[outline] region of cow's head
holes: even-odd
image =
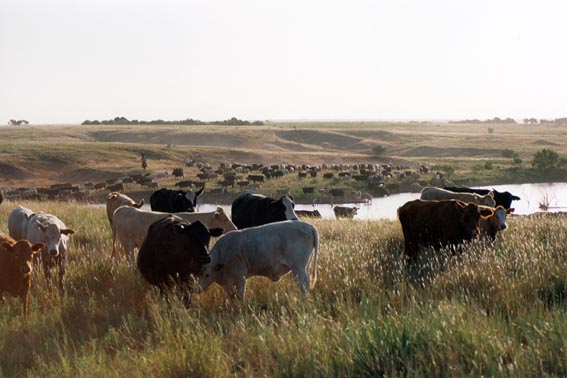
[[[73,235],[74,231],[70,229],[60,229],[56,224],[52,223],[44,224],[38,221],[37,220],[37,224],[40,230],[44,233],[46,244],[47,249],[47,253],[52,257],[57,257],[61,253],[60,248],[62,241],[66,239],[69,235]]]
[[[293,197],[289,196],[282,196],[279,200],[271,202],[272,211],[275,216],[274,218],[279,221],[288,220],[298,220],[297,216],[294,211],[295,204],[293,201]]]
[[[211,221],[209,223],[209,227],[214,229],[215,228],[220,228],[224,230],[225,233],[230,231],[237,230],[237,228],[226,213],[224,211],[222,207],[217,207],[217,210],[213,213]]]
[[[13,244],[5,242],[0,246],[11,254],[11,261],[13,262],[14,266],[22,277],[29,276],[33,269],[32,260],[34,255],[40,252],[45,245],[42,243],[37,243],[32,245],[28,240],[21,240]]]
[[[178,201],[181,201],[183,209],[188,212],[194,212],[196,207],[197,203],[198,196],[202,194],[204,187],[196,192],[190,189],[186,191],[178,191]]]
[[[174,225],[174,230],[181,243],[182,251],[177,251],[182,253],[184,257],[185,263],[192,273],[196,273],[200,272],[203,265],[208,264],[211,260],[208,250],[211,236],[218,236],[223,233],[223,229],[217,228],[213,229],[209,229],[199,221],[192,222],[194,223],[181,222]]]
[[[494,214],[493,210],[488,208],[480,207],[478,205],[471,203],[465,203],[461,201],[456,201],[456,205],[460,210],[460,222],[466,234],[466,239],[471,239],[479,235],[479,222],[482,216],[485,220],[486,219]]]

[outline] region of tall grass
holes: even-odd
[[[196,295],[190,308],[175,300],[168,306],[157,292],[143,281],[133,265],[110,261],[111,240],[104,209],[74,204],[26,202],[24,206],[56,214],[77,232],[71,236],[70,260],[65,280],[66,294],[61,298],[55,285],[48,285],[39,269],[34,272],[28,320],[22,318],[20,301],[10,297],[0,308],[0,376],[105,376],[176,376],[209,377],[240,376],[414,376],[534,376],[567,375],[567,320],[565,296],[567,277],[567,222],[563,217],[515,218],[493,247],[477,243],[466,246],[462,254],[455,256],[445,252],[427,251],[417,267],[407,267],[400,262],[402,235],[398,223],[390,221],[313,221],[320,233],[321,245],[318,262],[318,280],[315,289],[303,298],[292,277],[286,276],[278,284],[259,278],[250,279],[247,290],[248,300],[244,305],[229,302],[224,292],[216,285],[203,295]],[[0,206],[0,230],[6,231],[7,214],[17,204],[8,202]]]

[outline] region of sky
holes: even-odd
[[[87,119],[109,119],[119,116],[137,120],[167,119],[223,120],[232,117],[250,120],[329,119],[354,120],[407,120],[491,118],[557,118],[567,116],[567,2],[560,0],[517,1],[399,0],[201,0],[0,0],[0,125],[12,119],[24,119],[34,123],[79,123]]]

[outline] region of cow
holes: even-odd
[[[449,190],[453,192],[464,193],[475,193],[480,195],[484,195],[488,194],[492,191],[495,202],[495,207],[502,206],[506,209],[510,209],[511,207],[512,201],[519,201],[521,198],[512,194],[508,191],[500,192],[494,189],[490,190],[484,189],[477,189],[465,187],[456,187],[452,186],[450,187],[446,187],[443,189]]]
[[[0,204],[3,202],[4,198],[3,192],[1,188],[0,190]]]
[[[313,218],[322,218],[322,216],[318,210],[316,209],[314,210],[295,210],[295,212],[298,217]]]
[[[491,242],[495,240],[497,232],[507,229],[506,219],[507,215],[512,213],[515,209],[514,208],[508,209],[504,208],[504,206],[500,205],[493,209],[494,214],[486,218],[481,218],[479,225],[480,227],[480,236],[482,239],[486,239]],[[479,208],[485,208],[485,206],[479,206]]]
[[[20,298],[23,306],[23,314],[27,317],[28,309],[28,295],[31,284],[31,280],[33,256],[39,253],[44,246],[43,242],[33,244],[26,240],[21,240],[17,241],[7,235],[0,233],[0,300],[4,303],[4,292]]]
[[[190,189],[186,191],[180,190],[174,190],[163,188],[155,192],[154,191],[150,197],[150,203],[152,211],[159,211],[171,213],[176,212],[194,212],[197,204],[198,196],[202,194],[204,188],[202,188],[196,192]]]
[[[344,198],[345,192],[345,190],[341,188],[333,188],[329,190],[332,197],[340,198]]]
[[[435,187],[425,187],[421,192],[420,199],[425,200],[451,200],[449,199],[459,200],[464,202],[493,207],[495,206],[495,202],[492,193],[489,193],[485,195],[479,195],[475,193],[458,193],[443,189]]]
[[[352,219],[357,213],[358,208],[356,207],[336,206],[333,209],[336,218],[338,219],[343,218],[347,218]]]
[[[257,226],[269,223],[287,220],[298,220],[294,210],[295,205],[291,196],[283,196],[278,200],[258,194],[254,194],[244,193],[235,199],[232,203],[231,209],[232,219],[237,228],[240,229]]]
[[[168,216],[150,224],[147,235],[140,249],[137,259],[137,266],[144,279],[151,284],[158,287],[161,293],[167,295],[168,291],[176,286],[180,289],[183,298],[187,304],[190,300],[191,275],[196,276],[202,269],[203,265],[211,261],[208,251],[210,236],[219,236],[222,230],[214,229],[210,230],[199,221],[192,223],[182,220],[172,215]]]
[[[50,282],[51,276],[51,268],[57,264],[59,269],[59,286],[62,293],[64,292],[63,279],[67,264],[69,236],[75,232],[71,229],[68,229],[66,225],[58,218],[54,215],[42,212],[32,216],[29,220],[27,230],[26,239],[33,243],[45,243],[40,255],[45,276],[48,282]]]
[[[144,203],[144,199],[142,199],[137,203],[131,198],[127,195],[115,192],[110,192],[107,196],[106,209],[107,217],[109,222],[112,229],[113,217],[114,211],[118,208],[122,206],[129,206],[137,208],[141,208]]]
[[[172,171],[172,176],[177,177],[184,177],[184,173],[183,168],[174,168]]]
[[[116,249],[116,240],[118,240],[124,249],[129,260],[133,259],[135,248],[140,248],[147,234],[150,225],[155,222],[170,215],[169,213],[149,211],[126,206],[118,209],[114,212],[113,227],[113,244],[112,257],[117,260],[119,256]],[[220,206],[215,211],[203,213],[194,213],[184,212],[171,214],[181,219],[190,222],[194,222],[199,221],[211,229],[221,229],[227,232],[237,229],[228,216]]]
[[[25,207],[19,205],[11,211],[8,217],[8,230],[9,236],[16,240],[21,240],[26,239],[28,223],[30,218],[34,215],[33,211]]]
[[[420,199],[407,202],[397,209],[397,214],[401,225],[404,238],[404,246],[403,257],[411,262],[416,261],[420,245],[438,247],[449,246],[453,247],[479,236],[479,221],[495,214],[491,208],[483,208],[473,203],[467,203],[457,200],[425,201]]]
[[[120,182],[115,184],[109,185],[107,185],[107,190],[111,191],[112,192],[119,192],[124,190],[124,186],[122,182]]]
[[[317,255],[319,243],[319,236],[316,228],[308,223],[300,221],[282,221],[227,233],[219,238],[211,250],[210,256],[211,260],[197,277],[201,290],[205,291],[214,282],[220,285],[230,294],[235,286],[241,300],[245,300],[245,293],[246,279],[253,276],[262,276],[276,282],[284,275],[291,271],[303,293],[314,286],[317,278]],[[306,272],[311,264],[309,274]]]

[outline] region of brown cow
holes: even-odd
[[[32,263],[33,255],[39,253],[44,246],[44,243],[37,243],[32,245],[29,241],[25,240],[16,241],[12,238],[4,234],[0,233],[0,299],[4,303],[4,292],[10,294],[15,297],[20,297],[23,305],[23,313],[27,317],[28,307],[28,295],[31,284]]]
[[[516,209],[513,208],[507,209],[501,205],[493,209],[489,208],[489,209],[493,210],[494,214],[486,218],[481,218],[480,223],[480,236],[490,241],[494,241],[498,232],[507,229],[506,216],[511,213]],[[479,208],[488,208],[484,206],[479,206]]]
[[[489,208],[480,208],[477,204],[467,203],[457,200],[432,201],[414,200],[406,203],[398,209],[398,217],[401,224],[404,237],[404,249],[403,256],[414,262],[417,257],[420,245],[427,245],[435,247],[454,246],[473,239],[479,236],[479,223],[481,219],[485,219],[494,214],[493,210]]]

